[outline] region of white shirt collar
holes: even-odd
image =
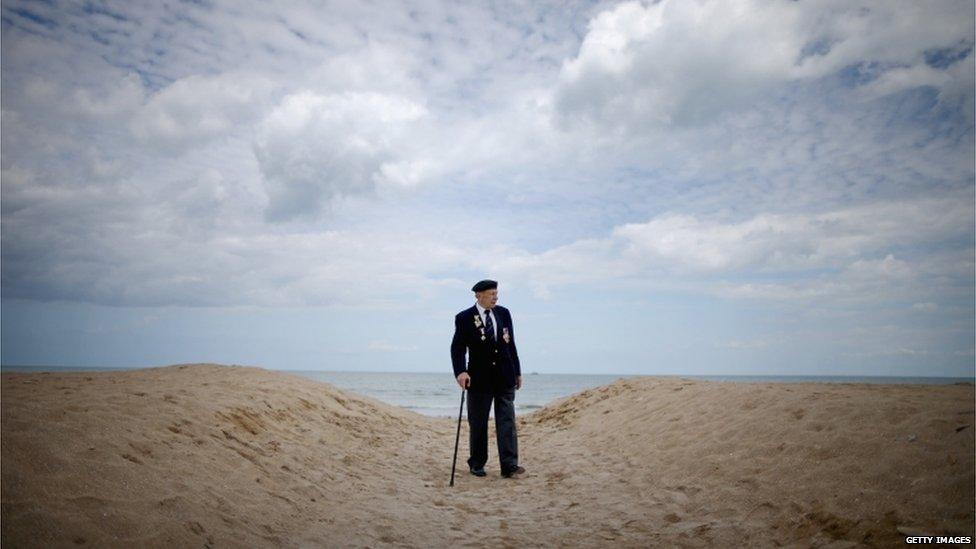
[[[486,309],[479,304],[481,303],[476,302],[476,306],[479,313],[482,317],[484,317]]]

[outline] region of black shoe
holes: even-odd
[[[523,467],[517,465],[517,468],[513,470],[503,471],[502,476],[506,478],[510,478],[516,475],[520,475],[526,471]]]
[[[470,467],[469,469],[471,473],[472,474],[479,477],[483,477],[487,475],[483,467],[476,468]]]

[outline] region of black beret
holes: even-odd
[[[472,287],[472,291],[479,292],[491,289],[497,289],[497,282],[493,280],[481,280]]]

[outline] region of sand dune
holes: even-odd
[[[289,374],[249,367],[196,364],[124,372],[2,374],[2,543],[9,547],[111,545],[168,546],[519,546],[775,545],[848,547],[900,544],[906,533],[974,535],[974,386],[888,386],[845,384],[740,384],[653,377],[627,379],[568,397],[519,419],[519,451],[528,473],[519,479],[500,479],[492,446],[488,478],[471,477],[464,468],[466,425],[455,487],[448,487],[456,421],[423,416]]]

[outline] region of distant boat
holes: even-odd
[[[538,372],[534,372],[534,371],[529,374],[531,375],[539,375],[539,373]]]

